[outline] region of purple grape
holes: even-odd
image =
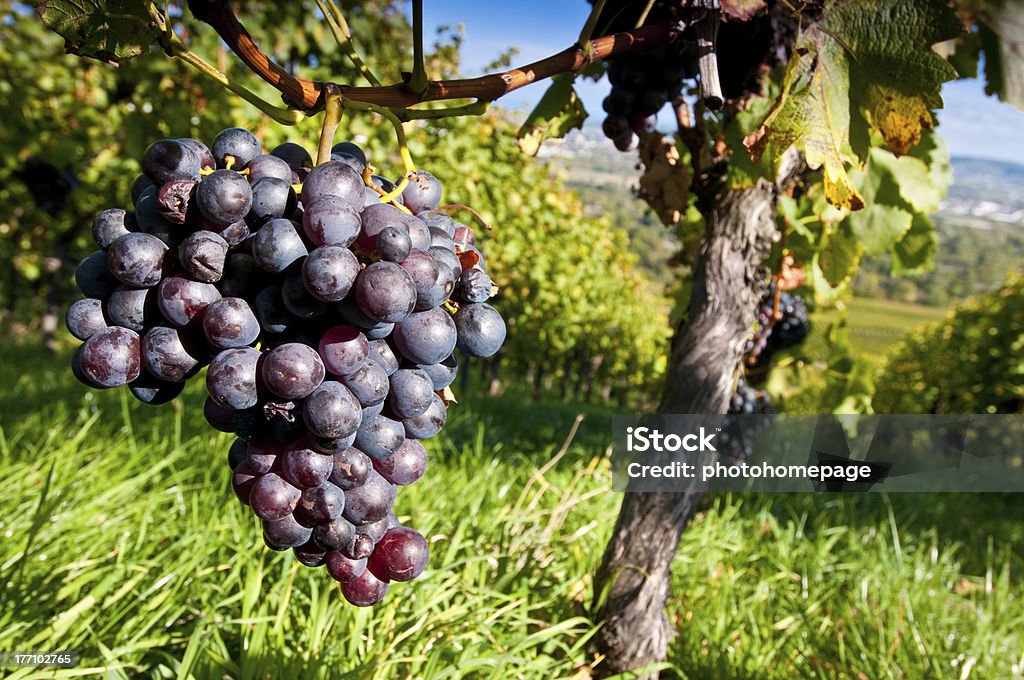
[[[443,400],[435,394],[431,404],[425,412],[418,417],[402,420],[406,436],[415,439],[427,439],[436,435],[444,426],[446,419],[446,410]]]
[[[449,314],[439,307],[425,311],[412,313],[404,320],[396,325],[393,336],[396,347],[405,358],[416,364],[431,364],[440,362],[452,353],[456,345],[457,339],[456,325]]]
[[[369,352],[369,344],[364,335],[355,326],[339,325],[328,329],[321,338],[318,344],[318,351],[327,371],[334,375],[345,376],[354,372],[366,362]]]
[[[173,383],[160,380],[143,370],[137,379],[128,384],[129,390],[136,399],[148,405],[160,405],[170,402],[184,390],[184,383]]]
[[[436,364],[418,364],[417,367],[426,372],[431,379],[434,391],[437,392],[442,390],[453,382],[457,374],[458,364],[454,355],[448,355],[450,356]]]
[[[416,287],[408,272],[395,263],[380,261],[367,266],[357,277],[355,287],[356,299],[360,308],[367,316],[380,322],[394,323],[406,318],[414,309],[416,301]]]
[[[353,142],[347,141],[343,141],[332,146],[331,153],[346,154],[355,158],[364,166],[367,164],[367,157],[363,149]]]
[[[229,243],[221,236],[211,231],[200,230],[191,234],[183,240],[178,249],[179,260],[186,273],[197,281],[212,283],[219,281],[223,275],[229,247]]]
[[[98,246],[102,249],[106,249],[119,237],[126,235],[131,232],[126,225],[126,211],[122,209],[109,209],[103,211],[96,216],[93,225],[93,236]]]
[[[441,228],[428,226],[430,237],[430,249],[436,249],[446,250],[454,254],[455,248],[453,240],[446,230]]]
[[[286,309],[292,314],[300,319],[307,320],[324,314],[329,308],[327,303],[316,298],[308,292],[300,276],[296,275],[285,279],[281,287],[281,297]]]
[[[372,461],[374,468],[384,479],[393,484],[402,486],[414,483],[424,476],[427,466],[428,458],[425,449],[417,440],[406,438],[396,452],[384,459]]]
[[[408,232],[408,227],[403,218],[403,213],[393,206],[375,201],[374,203],[364,208],[360,214],[362,227],[358,239],[359,246],[368,252],[376,252],[379,235],[389,228],[397,230],[410,236],[410,249],[412,246],[411,237]]]
[[[107,250],[106,261],[110,274],[123,284],[140,288],[156,286],[160,281],[165,271],[165,260],[168,249],[165,243],[153,235],[142,233],[130,233],[115,240]],[[101,297],[96,294],[89,297]]]
[[[437,264],[427,252],[420,250],[412,250],[409,255],[400,265],[411,277],[415,286],[418,298],[430,290],[437,278],[438,274]]]
[[[257,370],[262,354],[256,349],[247,347],[243,348],[224,350],[215,356],[208,367],[206,379],[209,394],[218,404],[236,410],[246,409],[256,405],[258,401],[257,380]]]
[[[412,248],[412,242],[407,232],[398,227],[389,226],[383,229],[377,236],[375,246],[376,251],[382,260],[399,263],[408,258]]]
[[[492,356],[501,348],[506,336],[506,327],[504,321],[498,312],[491,306],[485,303],[476,303],[462,306],[456,314],[454,320],[458,336],[457,345],[460,351],[471,356],[486,357]]]
[[[359,272],[359,262],[349,249],[339,246],[324,246],[314,249],[302,264],[302,281],[306,289],[311,295],[319,300],[330,302],[337,302],[345,298],[351,289]]]
[[[290,142],[286,142],[274,148],[270,153],[275,156],[280,158],[288,164],[293,173],[297,175],[297,179],[301,181],[313,166],[313,162],[311,156],[304,148],[297,144]]]
[[[320,485],[304,489],[295,511],[298,518],[304,523],[312,526],[325,524],[341,516],[345,506],[346,498],[345,493],[339,488],[329,482],[325,482]]]
[[[364,407],[382,403],[387,395],[389,387],[388,377],[384,369],[374,362],[365,362],[361,367],[346,375],[342,376],[342,382]]]
[[[270,391],[285,399],[302,399],[314,391],[322,382],[325,376],[324,366],[317,352],[309,346],[298,343],[286,343],[271,350],[267,353],[262,366],[261,374],[264,382]]]
[[[436,209],[417,213],[417,217],[423,221],[429,228],[437,228],[442,230],[450,237],[454,237],[455,227],[455,223],[452,217],[446,213]]]
[[[192,199],[195,195],[196,181],[191,179],[179,179],[167,183],[159,187],[156,196],[156,207],[161,217],[168,222],[178,225],[183,225],[194,217],[195,211]]]
[[[183,275],[172,275],[160,282],[157,293],[157,304],[162,314],[167,321],[179,327],[187,326],[194,321],[200,321],[202,313],[212,303],[221,298],[220,292],[213,284],[200,282]]]
[[[247,130],[239,128],[229,128],[222,131],[215,137],[212,149],[213,156],[219,168],[228,168],[230,158],[230,167],[240,170],[258,156],[261,152],[260,144],[253,134]]]
[[[396,488],[375,471],[371,470],[363,484],[346,492],[346,506],[343,514],[347,520],[356,525],[376,521],[385,517],[391,509],[396,495]]]
[[[248,170],[247,179],[254,187],[261,179],[269,177],[282,180],[290,186],[293,172],[288,163],[283,159],[271,154],[265,154],[253,158],[246,167]]]
[[[258,279],[263,277],[263,273],[259,271],[251,254],[235,252],[229,255],[225,270],[227,274],[218,282],[218,286],[225,297],[236,297],[251,298],[250,293],[257,289]]]
[[[377,544],[373,554],[368,561],[368,569],[384,582],[391,580],[400,581],[409,581],[420,575],[426,567],[429,559],[429,547],[425,538],[415,530],[405,527],[397,527],[389,530]]]
[[[142,160],[142,170],[156,185],[162,185],[176,179],[188,179],[199,180],[200,158],[190,147],[176,140],[165,139],[153,143],[145,150]]]
[[[393,351],[386,341],[382,339],[374,340],[369,343],[370,352],[368,354],[368,358],[381,366],[389,377],[399,368],[399,362]]]
[[[366,315],[360,308],[352,295],[338,303],[337,310],[344,321],[348,324],[362,329],[368,340],[381,339],[391,335],[395,324],[375,321]]]
[[[208,230],[217,234],[227,242],[230,247],[237,246],[247,239],[251,234],[249,227],[243,219],[236,222],[225,226],[209,224],[204,225]],[[251,253],[245,253],[244,255],[251,258]],[[239,255],[243,253],[232,253]]]
[[[333,245],[346,247],[353,243],[359,235],[361,227],[360,215],[353,206],[340,197],[328,195],[319,199],[313,204],[305,208],[302,224],[306,235],[316,246]]]
[[[371,418],[364,418],[357,432],[355,443],[357,447],[371,458],[378,460],[388,457],[398,450],[405,438],[405,429],[402,423],[381,415]]]
[[[240,439],[235,439],[230,448],[228,454],[228,462],[230,470],[235,470],[248,456],[247,450],[248,446],[246,442]]]
[[[230,433],[234,431],[232,416],[236,412],[216,403],[211,397],[207,396],[205,400],[203,409],[204,417],[208,424],[216,430],[221,432]]]
[[[363,452],[355,448],[350,447],[333,455],[334,465],[329,481],[343,490],[348,491],[364,484],[373,468],[372,460]]]
[[[486,273],[478,269],[470,269],[462,274],[459,280],[458,292],[460,300],[467,303],[481,303],[485,302],[490,298],[493,284]]]
[[[392,413],[400,419],[413,418],[422,414],[430,405],[434,396],[433,384],[429,374],[417,368],[405,368],[397,370],[390,378],[390,389],[387,397],[388,405]]]
[[[287,446],[271,439],[262,439],[262,440],[250,442],[247,447],[247,459],[252,469],[259,474],[265,474],[279,466],[278,460],[283,458],[287,450]]]
[[[324,561],[325,567],[332,578],[341,583],[350,582],[360,577],[366,570],[366,558],[358,560],[352,560],[345,556],[336,549],[326,552]]]
[[[263,270],[273,273],[280,273],[302,260],[308,253],[295,224],[289,219],[273,219],[262,226],[255,234],[252,253],[257,265]]]
[[[249,305],[244,299],[236,297],[225,297],[210,304],[203,315],[203,327],[205,335],[210,344],[219,349],[239,348],[250,345],[258,339],[260,330],[259,322]]]
[[[282,477],[296,488],[305,489],[318,486],[328,479],[334,467],[333,457],[319,453],[305,446],[301,440],[287,449],[283,456]]]
[[[108,327],[95,333],[86,340],[79,358],[80,370],[89,381],[101,387],[114,387],[127,384],[139,377],[142,363],[140,349],[140,340],[137,333],[129,329],[117,327]]]
[[[355,535],[355,527],[343,517],[338,517],[327,523],[316,526],[313,530],[313,539],[317,545],[327,551],[335,551],[347,546]]]
[[[339,438],[324,438],[313,435],[310,435],[311,446],[316,450],[322,453],[333,455],[345,451],[354,444],[355,433],[347,437]]]
[[[346,557],[353,560],[366,559],[372,554],[375,544],[370,536],[363,534],[357,532],[346,546],[340,549],[340,552]]]
[[[306,398],[303,414],[304,424],[314,436],[330,439],[336,439],[348,437],[357,431],[361,422],[362,410],[357,398],[342,384],[334,381],[325,381]]]
[[[285,307],[281,297],[281,286],[269,286],[261,291],[255,298],[253,304],[253,309],[264,332],[271,334],[277,334],[284,333],[294,319]]]
[[[442,187],[440,182],[430,173],[419,169],[410,179],[402,193],[403,200],[406,207],[415,214],[424,211],[428,211],[436,209],[440,202],[442,194]]]
[[[336,161],[330,161],[313,168],[305,178],[303,184],[301,200],[307,210],[319,200],[326,196],[337,196],[353,207],[362,206],[363,190],[363,180],[357,172],[347,165]]]
[[[291,512],[278,519],[274,520],[263,520],[262,525],[265,539],[276,546],[283,548],[294,548],[305,544],[312,538],[312,530],[298,523]]]
[[[252,206],[246,217],[249,223],[258,227],[273,219],[288,217],[295,211],[297,200],[294,190],[289,180],[283,180],[276,177],[263,177],[252,186]],[[283,164],[284,160],[276,159]],[[276,158],[271,155],[266,158]],[[290,169],[285,168],[290,174]]]
[[[245,505],[250,505],[249,499],[253,488],[258,480],[262,475],[253,469],[248,460],[244,460],[232,472],[231,482],[232,488],[237,498]]]
[[[258,518],[265,520],[279,520],[289,515],[296,507],[301,496],[301,491],[287,482],[278,474],[271,472],[260,477],[252,487],[249,498],[250,505]]]
[[[438,264],[438,266],[447,266],[453,273],[457,280],[462,275],[463,271],[461,263],[458,256],[453,251],[434,246],[432,246],[428,251]]]
[[[67,328],[74,337],[80,340],[86,340],[92,335],[108,326],[103,311],[102,301],[95,298],[85,298],[72,303],[68,308],[65,319]]]
[[[188,332],[180,329],[163,326],[154,326],[146,331],[141,340],[141,355],[148,371],[156,377],[169,382],[182,382],[192,375],[201,365],[204,353],[199,342]]]
[[[292,549],[297,561],[307,567],[318,567],[324,565],[326,556],[326,551],[322,549],[316,544],[315,540],[311,538],[308,542]]]
[[[212,152],[206,145],[199,141],[191,138],[179,138],[176,141],[191,149],[199,161],[201,168],[208,169],[212,169],[216,168],[216,164]]]
[[[448,299],[455,288],[456,276],[453,270],[446,265],[438,263],[437,268],[438,273],[435,281],[428,290],[418,295],[416,311],[424,311],[438,307]]]
[[[214,224],[227,225],[243,219],[252,205],[253,191],[245,177],[234,170],[218,170],[207,176],[200,182],[196,191],[195,203],[201,215]]]
[[[156,311],[155,297],[152,289],[143,289],[120,286],[111,293],[106,302],[106,315],[112,325],[120,326],[141,333],[145,330],[147,321],[151,321]]]
[[[380,603],[387,594],[389,587],[388,583],[380,580],[371,573],[369,569],[365,569],[358,577],[341,583],[342,594],[349,603],[355,606],[364,607],[370,606]]]

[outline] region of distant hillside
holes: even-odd
[[[1004,222],[1024,222],[1024,166],[1004,161],[966,157],[954,157],[952,161],[954,173],[954,183],[943,205],[942,212],[981,217]]]

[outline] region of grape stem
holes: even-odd
[[[687,22],[666,22],[588,40],[590,50],[574,45],[558,53],[519,68],[468,79],[429,81],[421,93],[412,92],[405,82],[384,86],[358,87],[338,85],[347,103],[360,102],[384,107],[407,108],[422,102],[446,100],[469,99],[490,102],[524,86],[562,73],[579,71],[595,60],[628,53],[643,52],[679,39],[683,34]],[[227,0],[189,0],[189,7],[197,18],[213,27],[232,51],[255,73],[281,92],[285,101],[299,110],[310,113],[320,110],[325,104],[323,96],[325,84],[292,75],[269,58],[259,47],[237,18]],[[439,113],[429,117],[444,117]]]
[[[350,28],[340,9],[333,0],[316,0],[317,5],[323,14],[340,48],[353,64],[361,75],[371,86],[378,87],[382,84],[365,63],[354,48]]]
[[[189,50],[177,35],[167,29],[163,35],[162,42],[165,49],[171,56],[177,58],[201,72],[219,83],[254,106],[277,122],[286,125],[295,125],[307,116],[304,112],[294,109],[278,107],[263,99],[242,85],[233,81],[225,74]]]
[[[407,84],[408,89],[414,94],[420,95],[425,92],[429,83],[429,79],[426,72],[423,39],[422,0],[412,0],[412,14],[414,49],[414,61],[412,74]]]
[[[473,216],[480,226],[487,230],[491,230],[493,228],[479,213],[469,206],[464,204],[449,204],[438,207],[438,209],[449,215],[461,211],[469,212]]]
[[[342,97],[333,84],[325,84],[325,107],[317,155],[317,166],[330,161],[334,136],[342,118],[343,112]]]
[[[580,33],[576,44],[581,47],[588,59],[592,60],[594,48],[591,39],[605,5],[606,0],[595,0],[590,13]]]
[[[635,28],[639,28],[643,26],[647,18],[655,3],[655,0],[648,0],[646,5],[638,19],[636,25],[635,23]]]

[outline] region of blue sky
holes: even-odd
[[[462,54],[464,71],[470,75],[480,74],[482,68],[512,45],[520,50],[512,63],[522,65],[559,51],[574,42],[591,7],[586,0],[519,0],[515,3],[484,2],[465,0],[425,0],[424,5],[424,22],[429,36],[438,26],[462,24],[465,38]],[[949,145],[952,154],[1007,160],[1024,163],[1024,113],[983,93],[983,84],[975,79],[947,84],[943,90],[945,109],[939,112],[940,132]],[[603,116],[600,104],[608,89],[607,82],[580,81],[578,89],[593,123]],[[514,92],[499,101],[507,108],[529,108],[539,99],[545,88],[544,82]]]

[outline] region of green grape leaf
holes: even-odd
[[[846,220],[837,225],[828,236],[827,241],[816,255],[816,268],[820,270],[822,282],[831,288],[837,288],[850,279],[856,271],[863,252],[858,238]],[[823,289],[819,284],[819,277],[815,277],[815,285],[816,293],[827,299],[832,291]]]
[[[892,275],[899,276],[927,271],[933,268],[937,242],[934,225],[925,214],[915,214],[911,227],[899,242],[891,249],[891,257],[892,261],[891,270]]]
[[[743,141],[754,163],[758,163],[767,151],[774,164],[792,145],[802,149],[810,169],[824,168],[824,184],[829,202],[838,207],[856,210],[863,207],[863,200],[854,188],[846,172],[846,163],[850,121],[849,102],[849,77],[846,57],[837,43],[810,30],[797,47],[787,67],[780,95],[757,131],[747,136]]]
[[[161,30],[150,14],[151,3],[145,0],[44,0],[36,8],[43,23],[65,39],[65,48],[68,53],[96,59],[116,65],[144,53],[161,36]]]
[[[573,129],[581,127],[588,114],[573,87],[574,75],[567,73],[556,76],[539,102],[524,122],[517,134],[517,142],[520,150],[529,155],[534,156],[538,153],[543,141],[550,138],[561,138]]]
[[[1020,21],[1024,8],[1024,0],[987,0],[984,4],[979,17],[980,24],[978,32],[982,49],[985,56],[984,69],[986,80],[986,92],[1020,109],[1024,109],[1024,24]]]
[[[909,3],[904,0],[830,0],[820,23],[809,27],[798,42],[786,70],[781,93],[759,129],[743,140],[755,163],[767,152],[775,163],[788,148],[794,145],[803,151],[810,169],[822,168],[827,200],[836,208],[860,210],[865,202],[847,173],[847,165],[866,158],[873,128],[897,155],[906,155],[920,140],[924,131],[934,126],[930,108],[941,107],[940,84],[958,76],[952,66],[930,47],[934,44],[959,37],[964,27],[953,11],[940,2]]]
[[[963,24],[952,9],[940,2],[907,2],[903,0],[857,0],[842,2],[837,0],[830,3],[820,30],[842,45],[848,56],[851,106],[861,111],[895,153],[903,156],[919,141],[922,131],[934,126],[930,109],[942,107],[941,84],[957,78],[957,73],[950,63],[932,49],[935,44],[960,37],[964,31]]]

